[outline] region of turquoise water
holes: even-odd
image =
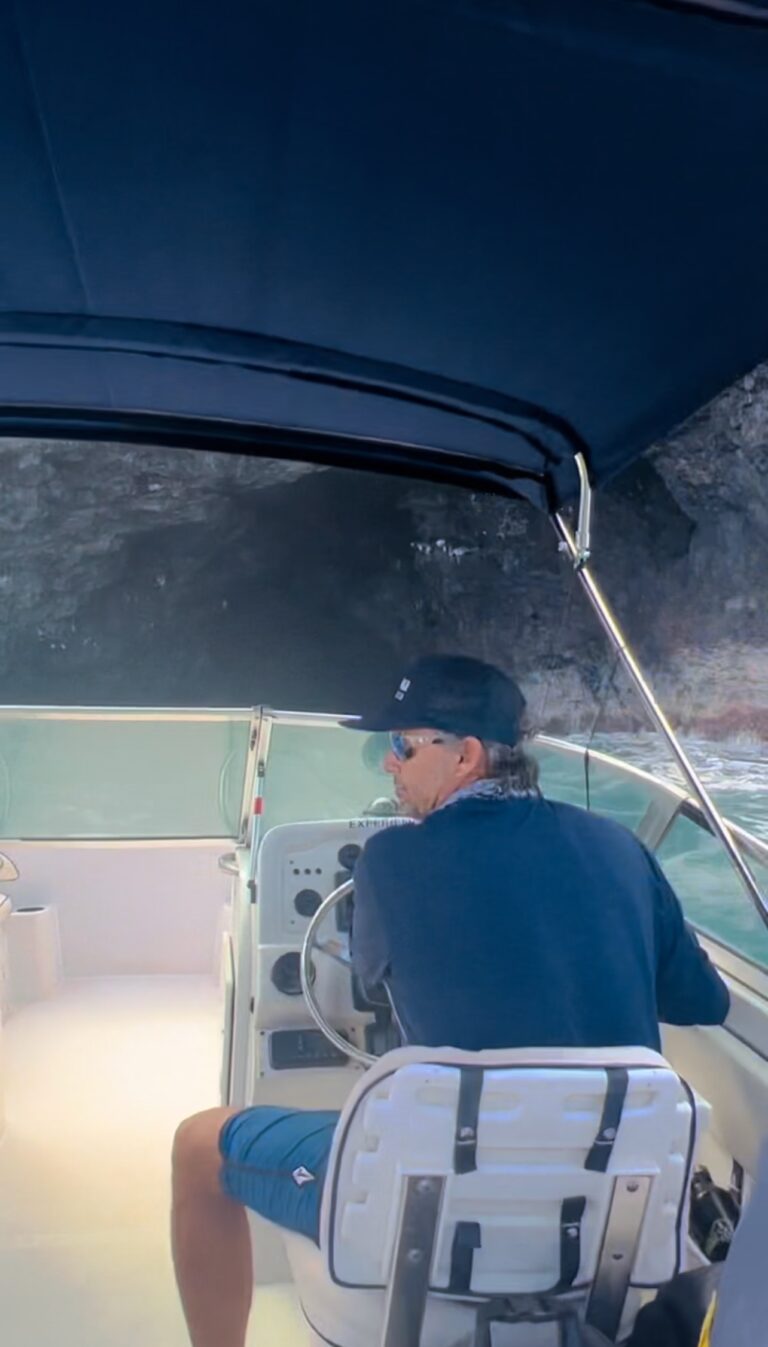
[[[679,818],[656,854],[694,924],[768,968],[768,930],[753,906],[720,843],[693,822]],[[726,744],[690,739],[683,744],[703,783],[726,818],[768,843],[768,748],[759,744]],[[667,749],[655,735],[606,735],[595,746],[673,783],[684,784],[676,765],[670,761]],[[768,867],[753,861],[749,862],[764,896],[768,896]]]

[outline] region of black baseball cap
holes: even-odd
[[[344,727],[371,732],[423,727],[439,729],[460,736],[473,736],[485,741],[513,745],[521,738],[521,723],[526,704],[522,693],[513,679],[495,667],[483,661],[463,656],[436,655],[420,658],[407,666],[389,701],[376,712],[340,722]]]

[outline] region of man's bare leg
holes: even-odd
[[[244,1347],[253,1291],[251,1242],[245,1209],[221,1191],[218,1175],[222,1163],[217,1143],[222,1125],[237,1109],[217,1108],[195,1115],[183,1122],[176,1133],[173,1154],[172,1245],[176,1277],[192,1347]]]

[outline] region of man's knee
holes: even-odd
[[[195,1114],[184,1120],[177,1129],[173,1142],[172,1161],[174,1187],[182,1186],[220,1192],[218,1179],[221,1166],[221,1158],[219,1150],[219,1138],[222,1127],[228,1118],[239,1110],[220,1107]]]

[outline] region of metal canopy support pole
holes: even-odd
[[[739,851],[727,826],[678,740],[673,729],[657,701],[636,660],[619,625],[586,562],[589,551],[589,536],[576,536],[560,513],[555,513],[554,523],[561,540],[562,549],[570,554],[581,583],[607,634],[631,677],[650,716],[665,738],[694,795],[698,800],[713,833],[722,843],[748,894],[764,924],[768,927],[768,905],[750,868]],[[589,503],[591,489],[582,460],[580,471],[582,491],[579,519],[589,521]]]

